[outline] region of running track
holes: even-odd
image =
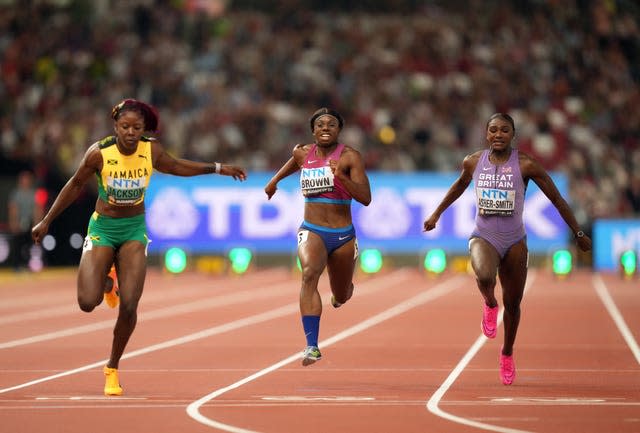
[[[480,333],[480,298],[471,275],[449,273],[433,279],[415,268],[397,268],[372,276],[358,275],[354,299],[336,311],[326,304],[321,325],[321,349],[325,359],[309,367],[301,367],[299,357],[304,344],[297,307],[299,275],[287,269],[271,268],[231,277],[187,273],[174,276],[150,269],[136,330],[119,368],[124,396],[104,398],[102,368],[108,355],[115,312],[102,305],[91,314],[81,313],[75,303],[75,270],[48,271],[35,275],[0,274],[0,432],[94,433],[245,432],[281,433],[504,432],[623,433],[640,432],[640,284],[617,277],[580,271],[563,280],[555,280],[545,268],[531,270],[515,354],[518,375],[512,387],[500,384],[497,365],[503,329],[496,340],[486,340]],[[329,300],[326,278],[320,281],[324,303]]]

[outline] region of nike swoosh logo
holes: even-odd
[[[318,161],[319,160],[309,160],[308,163],[314,163]]]
[[[339,236],[339,238],[337,239],[341,240],[339,241],[347,239],[351,237],[350,235],[346,236]]]
[[[483,171],[487,171],[492,169],[492,167],[483,167]]]

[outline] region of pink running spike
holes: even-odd
[[[498,306],[493,307],[483,304],[483,315],[481,324],[481,328],[484,335],[488,338],[492,339],[496,337],[497,331],[497,326]]]
[[[515,379],[516,373],[515,365],[512,354],[511,356],[504,355],[500,352],[500,375],[503,385],[511,385]]]

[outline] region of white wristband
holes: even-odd
[[[221,168],[222,164],[219,162],[215,162],[215,166],[214,173],[219,174],[221,172]]]

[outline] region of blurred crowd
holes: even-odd
[[[398,13],[340,8],[341,2],[324,1],[325,7],[304,9],[295,1],[270,2],[268,9],[234,8],[233,1],[104,0],[86,1],[31,1],[7,2],[0,6],[0,158],[6,165],[28,164],[42,184],[54,175],[65,180],[72,174],[88,145],[112,132],[110,108],[123,98],[133,97],[153,103],[161,112],[159,138],[174,155],[202,160],[235,162],[253,171],[270,171],[282,166],[296,143],[311,141],[307,117],[319,106],[334,106],[347,119],[341,140],[363,151],[368,170],[458,172],[463,156],[484,146],[484,126],[491,112],[509,112],[516,120],[517,146],[538,158],[548,170],[564,172],[570,177],[570,201],[581,225],[588,227],[596,217],[640,217],[640,7],[633,1],[595,0],[553,0],[413,2]]]

